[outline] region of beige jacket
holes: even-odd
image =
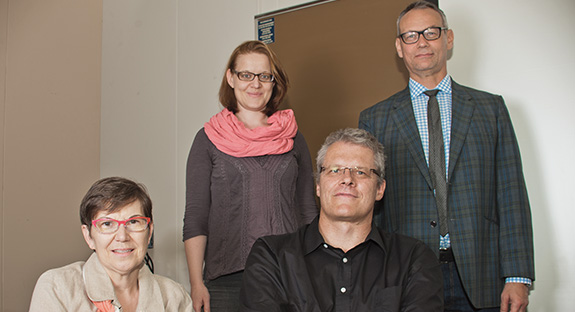
[[[31,301],[30,312],[61,311],[97,311],[92,301],[112,300],[112,304],[116,307],[116,311],[120,311],[120,305],[115,295],[112,283],[95,252],[86,262],[81,261],[60,268],[49,270],[41,275],[36,284]],[[181,285],[168,278],[157,275],[151,273],[147,266],[143,266],[139,272],[139,301],[137,311],[147,311],[151,312],[164,311],[192,311],[192,304],[189,295]]]

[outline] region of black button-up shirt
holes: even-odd
[[[261,238],[255,243],[249,256],[243,276],[243,285],[241,293],[241,311],[355,311],[443,311],[442,275],[438,261],[433,252],[420,241],[396,234],[389,234],[374,226],[365,241],[346,253],[327,244],[319,232],[317,217],[312,223],[301,228],[295,233]]]

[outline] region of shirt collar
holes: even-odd
[[[83,277],[88,297],[93,301],[117,300],[116,298],[112,282],[104,268],[100,262],[96,253],[94,252],[85,263],[83,269]]]
[[[386,251],[385,244],[384,246],[383,239],[380,232],[374,223],[372,223],[372,228],[369,234],[366,239],[366,241],[370,240],[376,243],[379,247],[385,251]]]
[[[112,282],[98,258],[97,254],[94,252],[86,262],[83,268],[83,277],[88,297],[93,301],[101,301],[112,300],[112,304],[119,307],[119,301],[117,300]],[[142,306],[150,309],[150,311],[164,311],[162,304],[162,300],[157,298],[157,294],[161,293],[156,283],[154,283],[154,276],[144,264],[140,269],[138,278],[139,288],[139,298],[138,307]]]
[[[418,97],[425,91],[431,89],[428,89],[422,85],[411,78],[409,80],[409,87],[411,95],[412,98],[417,97]],[[434,89],[437,89],[448,94],[452,93],[451,83],[451,79],[449,75],[446,75]]]
[[[307,255],[326,243],[319,231],[319,216],[317,216],[308,226],[304,235],[304,254]],[[372,241],[385,251],[386,251],[383,241],[379,231],[373,222],[370,232],[366,238],[365,242]]]

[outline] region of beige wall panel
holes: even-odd
[[[269,46],[277,53],[289,76],[291,85],[284,107],[294,108],[300,130],[306,138],[314,163],[316,154],[327,135],[337,129],[347,127],[357,127],[359,114],[364,109],[406,87],[408,76],[401,60],[397,57],[393,43],[396,36],[395,21],[398,15],[411,0],[395,1],[363,0],[338,0],[287,12],[272,13],[257,18],[256,20],[264,20],[271,17],[275,18],[275,42]]]
[[[4,218],[3,214],[4,208],[4,201],[3,186],[4,158],[4,121],[5,117],[4,113],[5,105],[6,59],[6,37],[7,15],[7,10],[8,0],[0,0],[0,310],[2,310],[3,294],[3,235],[3,222]]]
[[[2,240],[2,300],[0,311],[26,311],[37,278],[45,270],[87,258],[90,252],[81,235],[78,209],[81,198],[91,184],[99,175],[100,84],[102,1],[44,0],[8,1],[6,30],[7,31],[4,118],[4,150]]]

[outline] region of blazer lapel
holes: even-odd
[[[452,116],[451,137],[449,162],[448,179],[450,180],[454,169],[460,154],[468,132],[474,110],[476,105],[472,100],[471,96],[458,84],[452,80]]]
[[[419,131],[417,127],[410,97],[409,88],[405,88],[395,102],[393,103],[392,118],[400,134],[401,138],[406,144],[410,153],[414,159],[416,164],[430,187],[432,187],[432,183],[420,138]]]

